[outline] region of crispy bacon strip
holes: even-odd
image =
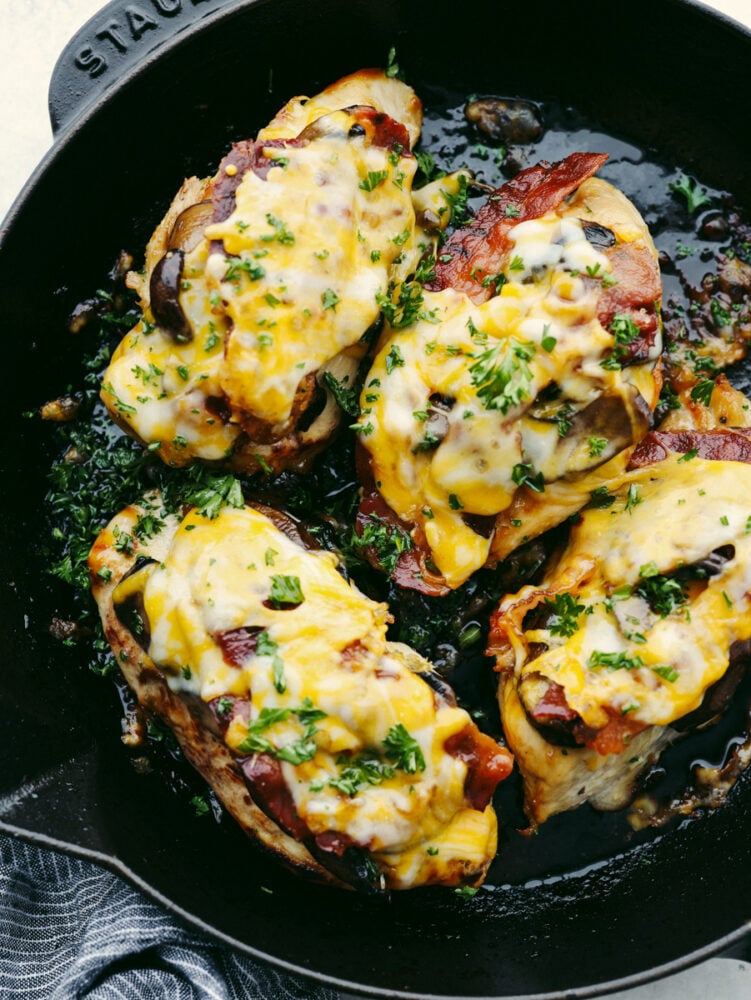
[[[603,251],[609,262],[612,275],[615,283],[606,288],[601,288],[598,298],[598,320],[607,329],[616,314],[628,313],[639,328],[642,335],[635,343],[646,343],[647,350],[653,346],[658,327],[655,303],[662,297],[662,284],[658,261],[647,247],[638,243],[621,243]],[[628,357],[630,361],[643,360],[646,354],[639,358],[634,347],[629,345]]]
[[[560,736],[566,735],[573,745],[583,746],[602,755],[621,753],[633,737],[646,728],[646,724],[607,708],[609,717],[608,722],[600,729],[593,729],[585,725],[579,716],[568,704],[564,687],[550,680],[546,692],[530,711],[530,718],[542,731],[546,737],[552,737],[555,732]]]
[[[647,724],[639,721],[630,716],[624,716],[611,709],[605,708],[609,716],[609,721],[603,728],[594,731],[583,725],[580,733],[575,723],[574,732],[576,741],[603,756],[620,753],[626,749],[633,737],[647,728]]]
[[[244,759],[241,763],[242,770],[252,790],[253,797],[262,810],[289,834],[302,842],[311,835],[307,825],[297,814],[292,795],[285,781],[279,761],[265,753],[258,753]]]
[[[215,638],[221,650],[225,662],[233,666],[242,667],[255,652],[258,644],[258,636],[263,630],[262,628],[245,626],[235,629],[216,633]]]
[[[630,468],[639,468],[662,461],[672,452],[685,454],[694,451],[701,459],[751,463],[751,428],[729,428],[709,431],[680,431],[676,432],[652,431],[642,440],[631,455]]]
[[[608,158],[608,154],[575,153],[553,165],[544,162],[520,172],[517,176],[497,190],[476,214],[471,224],[455,231],[445,245],[437,263],[435,280],[424,287],[437,292],[449,286],[465,293],[478,305],[493,295],[492,283],[483,288],[483,279],[496,274],[500,269],[502,258],[509,247],[508,232],[521,221],[538,218],[554,209],[584,181],[595,174]]]

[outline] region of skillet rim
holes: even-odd
[[[148,53],[110,82],[61,128],[52,145],[14,200],[0,227],[0,248],[15,225],[27,201],[38,186],[45,183],[54,162],[94,117],[99,115],[110,100],[168,52],[172,52],[186,40],[217,22],[240,15],[252,8],[268,5],[273,0],[231,0],[228,5],[201,17]],[[25,841],[97,863],[125,878],[178,917],[213,938],[272,965],[325,984],[375,997],[393,997],[393,991],[340,979],[296,965],[284,959],[270,955],[214,928],[171,901],[114,856],[7,823],[0,818],[0,830]],[[751,918],[734,931],[705,946],[662,965],[605,983],[559,991],[523,995],[523,1000],[561,1000],[568,997],[593,997],[654,981],[688,968],[741,942],[751,933]],[[693,8],[703,16],[739,32],[751,43],[751,28],[697,0],[661,0],[665,7],[679,9]],[[461,1000],[460,995],[399,992],[407,1000]],[[521,995],[512,998],[507,996],[503,1000],[521,1000]]]

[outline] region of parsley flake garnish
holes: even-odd
[[[360,182],[359,188],[367,192],[371,192],[384,183],[384,181],[389,177],[389,170],[381,170],[379,171],[368,171],[367,177]]]
[[[405,360],[399,346],[393,343],[385,359],[385,366],[387,374],[391,374],[395,368],[405,366]]]
[[[235,282],[239,280],[240,274],[245,273],[251,281],[259,280],[265,276],[265,269],[259,264],[252,260],[237,257],[233,258],[227,258],[228,269],[224,276],[224,280],[230,282]]]
[[[632,670],[640,668],[644,666],[644,662],[640,656],[629,656],[624,652],[612,652],[608,653],[599,651],[593,651],[590,655],[587,661],[587,666],[592,668],[605,667],[610,671],[620,669]]]
[[[521,341],[510,335],[505,341],[472,356],[474,363],[468,368],[478,395],[486,409],[498,410],[505,415],[509,409],[529,397],[533,375],[528,363],[535,354],[534,343]]]
[[[698,190],[698,183],[690,178],[686,174],[681,173],[677,181],[669,183],[670,190],[682,196],[686,199],[688,209],[690,213],[695,212],[701,206],[709,203],[710,199],[705,193]]]
[[[552,614],[548,620],[546,627],[551,634],[566,637],[572,636],[579,628],[578,619],[585,610],[585,606],[577,602],[571,593],[565,592],[555,594],[554,598],[545,597],[545,604],[552,609]]]
[[[698,402],[708,407],[710,404],[715,384],[713,380],[709,379],[703,379],[693,386],[690,392],[690,396],[693,401]]]
[[[395,761],[395,766],[406,773],[414,773],[425,770],[426,765],[423,753],[417,741],[411,736],[401,722],[390,728],[382,743],[387,759]]]
[[[324,310],[331,309],[335,311],[340,299],[333,289],[328,288],[320,295]]]
[[[305,599],[298,576],[291,575],[275,574],[271,576],[271,589],[268,599],[274,608],[278,609],[290,606],[296,606],[302,603]]]
[[[284,676],[284,665],[278,650],[278,643],[270,637],[268,630],[264,630],[257,636],[256,655],[272,657],[272,678],[275,689],[280,694],[286,692],[286,684]]]

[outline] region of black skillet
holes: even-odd
[[[0,293],[4,361],[1,542],[4,562],[0,616],[3,640],[0,828],[104,863],[125,875],[193,924],[240,949],[339,986],[378,997],[585,997],[647,980],[742,943],[751,923],[751,775],[744,776],[723,808],[655,834],[628,837],[623,819],[586,812],[556,818],[531,842],[506,827],[488,885],[471,900],[428,889],[377,902],[299,882],[252,849],[228,820],[196,819],[185,795],[168,792],[165,772],[190,793],[191,777],[167,757],[152,773],[141,774],[120,741],[118,694],[47,636],[47,622],[62,600],[35,554],[44,533],[45,473],[51,458],[48,428],[20,416],[80,379],[81,341],[65,332],[71,307],[98,287],[123,244],[138,251],[184,175],[209,172],[230,142],[253,133],[290,95],[309,92],[360,66],[379,65],[393,44],[411,82],[433,110],[455,106],[468,92],[527,96],[557,110],[550,149],[573,133],[615,154],[615,173],[638,203],[648,209],[650,186],[665,183],[676,164],[751,208],[751,134],[740,110],[751,92],[751,35],[698,5],[674,0],[631,0],[630,4],[481,2],[465,5],[388,0],[142,0],[109,4],[68,46],[52,80],[51,114],[60,137],[7,218],[0,244]],[[666,168],[640,171],[638,148]],[[512,816],[519,803],[502,801]]]

